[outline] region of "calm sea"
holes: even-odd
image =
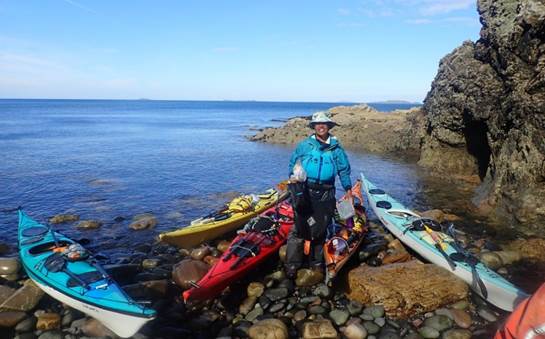
[[[279,125],[281,120],[294,116],[308,115],[341,104],[335,103],[169,101],[49,100],[0,100],[0,242],[11,244],[15,254],[16,242],[17,216],[11,209],[22,205],[29,215],[42,222],[58,213],[76,213],[83,219],[97,219],[105,224],[98,230],[80,231],[71,224],[54,226],[73,238],[87,238],[92,240],[90,247],[112,254],[135,243],[153,241],[159,232],[182,226],[191,220],[220,206],[238,192],[247,193],[263,191],[287,177],[287,164],[293,147],[249,142],[244,138],[256,128]],[[418,207],[428,205],[425,198],[418,198],[420,179],[416,166],[394,158],[349,152],[354,180],[360,171],[365,171],[369,177],[408,205]],[[160,222],[154,230],[132,231],[127,227],[133,215],[152,212]],[[383,112],[406,107],[410,105],[385,104],[374,106]],[[115,217],[126,218],[124,222],[114,222]]]

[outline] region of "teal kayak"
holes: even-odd
[[[19,252],[22,264],[30,278],[43,290],[52,297],[98,320],[120,337],[132,337],[146,323],[154,318],[156,314],[154,310],[144,307],[133,300],[111,278],[85,249],[72,240],[46,226],[35,221],[19,209],[19,221],[18,234]]]
[[[370,206],[376,215],[389,231],[407,246],[431,262],[448,270],[463,280],[471,286],[472,290],[492,304],[507,311],[512,311],[517,304],[528,296],[527,294],[495,272],[491,270],[463,248],[456,240],[456,231],[451,227],[446,229],[433,220],[423,218],[415,212],[408,209],[368,180],[362,172],[361,177],[363,185],[362,191],[366,194]]]

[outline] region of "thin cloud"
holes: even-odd
[[[454,11],[467,9],[476,4],[475,0],[451,0],[433,1],[425,0],[423,4],[426,6],[421,7],[419,11],[423,15],[427,16],[431,16],[441,14],[446,14]]]
[[[69,4],[73,6],[88,12],[91,13],[96,14],[100,14],[94,10],[79,3],[75,1],[71,0],[63,0],[64,2]]]

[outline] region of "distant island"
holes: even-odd
[[[412,102],[404,100],[385,100],[387,101],[382,101],[370,102],[367,104],[400,104],[417,105],[422,105],[422,103],[418,102]]]

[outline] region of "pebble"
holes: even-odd
[[[435,309],[435,314],[438,315],[443,315],[448,317],[452,320],[454,320],[454,318],[450,310],[445,308],[441,308],[436,310]]]
[[[44,313],[37,316],[37,318],[36,329],[41,330],[47,331],[48,330],[59,329],[60,327],[61,322],[61,318],[59,314],[55,313]]]
[[[219,242],[216,247],[218,251],[222,252],[222,253],[226,251],[230,246],[230,242],[226,240],[223,240]]]
[[[37,317],[31,316],[27,318],[18,323],[14,330],[17,332],[29,332],[35,330],[37,321]]]
[[[371,306],[364,309],[363,312],[364,314],[368,314],[372,316],[375,318],[383,317],[385,313],[384,307],[381,305],[374,305],[376,306]]]
[[[398,333],[395,330],[391,329],[387,329],[380,332],[379,339],[400,339],[400,337]]]
[[[275,313],[280,311],[285,308],[285,303],[283,302],[278,302],[280,303],[273,304],[268,311],[272,313]]]
[[[357,323],[353,323],[353,324],[348,325],[343,331],[344,336],[348,339],[364,339],[366,338],[368,334],[366,328],[361,324]]]
[[[267,289],[264,293],[264,294],[268,299],[272,301],[276,301],[285,298],[289,295],[289,293],[288,289],[284,287],[279,287],[281,288],[275,288]]]
[[[289,335],[287,326],[280,320],[276,319],[265,319],[257,322],[249,328],[248,332],[248,336],[253,339],[263,339],[267,338],[284,339],[288,339]]]
[[[380,318],[375,318],[374,321],[378,326],[383,327],[386,323],[386,319],[382,317],[378,317]]]
[[[96,229],[102,226],[102,222],[94,220],[81,220],[76,226],[77,228],[82,229]]]
[[[144,259],[142,262],[142,268],[145,270],[153,269],[159,265],[160,261],[159,259]]]
[[[326,339],[335,339],[339,336],[336,330],[329,319],[321,319],[310,322],[303,323],[302,335],[303,339],[316,339],[321,338]]]
[[[26,317],[26,313],[25,312],[17,311],[3,311],[5,312],[0,312],[0,327],[12,327],[14,326],[21,321]]]
[[[362,313],[361,315],[360,313],[360,318],[364,320],[371,321],[375,320],[374,319],[374,317],[370,314]]]
[[[468,308],[469,306],[469,302],[466,300],[462,300],[450,305],[450,308],[455,309],[464,310]]]
[[[445,331],[442,336],[442,339],[470,339],[472,336],[472,332],[466,329],[450,329],[452,330]]]
[[[347,309],[351,315],[357,315],[361,313],[363,309],[363,305],[359,302],[354,300],[351,300],[347,305]]]
[[[341,325],[345,324],[349,317],[349,312],[344,310],[334,309],[329,314],[329,316],[334,322],[337,326],[341,326]]]
[[[479,308],[477,312],[480,317],[485,320],[489,322],[494,322],[498,320],[497,316],[490,310],[486,308]]]
[[[19,259],[16,257],[3,257],[5,258],[0,258],[0,275],[10,275],[18,273],[21,267]]]
[[[209,255],[210,255],[211,252],[209,247],[205,246],[203,246],[192,250],[190,254],[191,257],[196,260],[201,260],[205,257]]]
[[[452,327],[453,323],[453,321],[448,317],[444,315],[436,315],[432,317],[427,319],[426,319],[424,323],[425,327],[430,327],[435,329],[438,331],[442,331]]]
[[[308,286],[312,286],[319,283],[323,281],[324,277],[323,273],[320,271],[313,270],[309,269],[301,269],[297,271],[297,277],[295,281],[297,286],[301,287]]]
[[[55,216],[49,219],[49,223],[53,224],[57,224],[71,222],[77,221],[79,220],[79,216],[74,214],[58,214],[60,215],[55,215]]]
[[[239,309],[239,313],[243,315],[247,315],[254,307],[257,301],[257,298],[253,296],[250,296],[247,298],[240,304]]]
[[[56,330],[54,331],[47,331],[39,335],[38,339],[63,339],[63,335],[61,331]]]
[[[263,295],[258,298],[258,301],[260,305],[263,309],[267,309],[271,304],[271,300],[264,295]]]
[[[327,299],[330,298],[332,294],[332,290],[326,285],[322,283],[317,286],[314,292],[315,296],[316,295]]]
[[[258,282],[252,282],[248,285],[247,289],[247,293],[248,297],[254,297],[259,298],[263,293],[265,289],[265,287],[262,283]]]
[[[311,314],[325,314],[327,311],[327,309],[320,305],[313,305],[309,307],[308,312]]]
[[[304,320],[306,318],[307,314],[305,310],[299,310],[294,314],[293,318],[296,322]]]
[[[263,315],[264,312],[262,308],[256,305],[256,307],[246,315],[245,319],[248,321],[252,322],[260,316]]]
[[[32,332],[26,332],[24,333],[19,333],[13,338],[16,339],[33,339],[37,338],[36,334],[35,334]],[[69,339],[71,338],[67,338],[68,334],[66,337],[65,335],[65,339]]]
[[[364,321],[363,325],[366,329],[369,334],[375,334],[379,332],[380,331],[380,327],[376,324],[374,322],[368,321]]]
[[[462,310],[453,309],[451,311],[453,318],[453,319],[457,326],[462,327],[460,328],[466,329],[470,327],[472,323],[472,319],[470,315],[466,311]]]
[[[418,330],[418,332],[423,338],[428,339],[439,338],[440,334],[440,332],[432,327],[424,326]]]

